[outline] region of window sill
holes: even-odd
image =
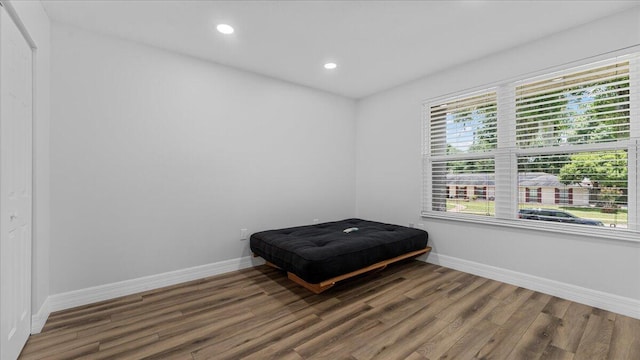
[[[632,230],[623,229],[570,224],[553,224],[555,223],[536,220],[508,219],[499,219],[491,217],[472,215],[452,214],[432,212],[422,212],[421,216],[425,218],[440,219],[450,221],[474,223],[493,226],[506,227],[537,231],[584,236],[594,238],[604,238],[610,240],[640,243],[640,233]]]

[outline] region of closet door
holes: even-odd
[[[16,359],[30,334],[31,318],[31,244],[32,214],[32,52],[31,48],[4,8],[0,6],[0,324],[0,359]]]

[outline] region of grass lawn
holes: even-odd
[[[582,218],[587,218],[602,221],[606,226],[610,226],[615,223],[617,226],[626,227],[628,222],[628,215],[626,209],[618,209],[617,214],[603,213],[600,208],[579,207],[571,206],[548,204],[519,204],[527,208],[540,208],[555,209],[565,211]],[[495,215],[495,206],[494,201],[482,200],[466,201],[462,199],[447,199],[447,211],[491,216]]]
[[[495,215],[495,210],[494,201],[480,200],[466,201],[462,199],[447,199],[447,211],[452,211],[456,212],[465,213],[485,215]]]

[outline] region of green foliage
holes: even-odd
[[[477,107],[473,118],[476,123],[474,136],[473,139],[473,143],[470,147],[469,150],[474,152],[495,149],[497,145],[497,138],[496,123],[495,123],[497,116],[497,103]]]
[[[496,118],[497,118],[497,102],[491,102],[487,104],[476,105],[468,107],[465,111],[450,113],[451,121],[455,124],[459,125],[468,130],[462,132],[465,136],[469,138],[470,144],[468,148],[468,152],[475,152],[495,149],[497,145]],[[462,150],[447,144],[447,154],[454,154],[464,152]]]
[[[548,174],[557,175],[559,174],[564,164],[570,162],[570,156],[566,155],[557,155],[553,156],[548,155],[544,156],[535,156],[527,159],[527,161],[520,161],[518,164],[518,171],[523,172],[543,172]]]
[[[451,161],[447,162],[447,168],[448,172],[455,174],[469,174],[476,173],[493,174],[495,171],[495,161],[492,159],[481,159],[479,160],[469,160]]]
[[[629,122],[630,110],[628,101],[629,89],[628,76],[621,77],[598,83],[588,91],[588,95],[594,98],[592,103],[584,105],[586,111],[584,116],[580,117],[574,126],[575,130],[575,135],[571,141],[575,143],[588,143],[619,140],[624,139],[629,137]]]
[[[615,203],[617,199],[623,195],[625,195],[623,191],[614,186],[613,187],[603,188],[600,193],[600,199],[606,201],[607,205],[610,207],[614,206]]]
[[[516,114],[516,120],[518,129],[516,135],[521,146],[527,147],[559,145],[562,141],[562,133],[568,129],[568,119],[573,118],[573,112],[568,109],[569,99],[565,90],[555,90],[543,94],[539,94],[528,96],[524,96],[518,99],[518,110]]]
[[[595,153],[581,153],[570,155],[570,162],[566,164],[560,169],[559,176],[559,180],[565,184],[576,183],[580,183],[585,177],[598,182],[600,187],[611,187],[624,185],[626,187],[628,173],[627,166],[627,153],[624,151],[611,151],[613,152]]]

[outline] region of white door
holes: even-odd
[[[0,7],[0,324],[0,360],[16,359],[30,334],[31,314],[31,246],[32,190],[32,50],[4,8]]]

